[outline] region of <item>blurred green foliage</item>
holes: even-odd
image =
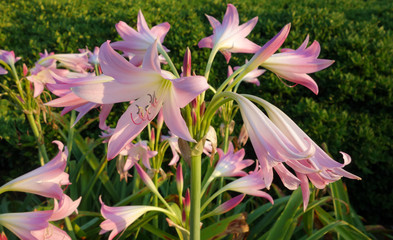
[[[282,109],[319,144],[326,143],[335,159],[341,160],[340,151],[348,152],[354,161],[345,169],[363,178],[362,182],[344,180],[349,187],[350,198],[357,212],[365,218],[368,224],[375,223],[393,224],[393,215],[389,214],[393,209],[393,184],[390,177],[393,171],[393,117],[392,113],[393,91],[393,1],[382,1],[339,0],[335,1],[245,0],[231,1],[238,9],[241,23],[255,16],[259,17],[258,24],[249,36],[251,40],[261,45],[271,38],[288,22],[292,22],[292,29],[283,47],[298,48],[308,33],[311,40],[318,40],[321,44],[321,58],[332,59],[336,61],[330,68],[312,76],[321,88],[318,96],[301,86],[287,88],[274,74],[266,73],[261,79],[261,87],[244,85],[239,88],[239,92],[254,94],[266,99]],[[13,50],[30,69],[41,53],[46,49],[50,52],[65,53],[77,52],[79,48],[99,46],[106,40],[119,40],[114,24],[121,20],[134,27],[138,10],[141,9],[150,27],[165,21],[172,25],[164,43],[171,51],[170,55],[179,70],[185,48],[190,47],[193,59],[193,67],[197,74],[203,74],[209,50],[197,48],[197,44],[200,39],[211,34],[212,30],[204,14],[212,15],[221,21],[226,9],[226,2],[204,0],[200,2],[167,0],[163,1],[137,0],[96,1],[92,0],[3,0],[0,6],[0,49]],[[5,182],[4,173],[11,178],[21,174],[8,171],[16,166],[22,166],[17,169],[32,168],[37,161],[34,138],[26,134],[29,130],[22,114],[12,112],[12,108],[4,99],[0,99],[0,168],[1,182]],[[211,73],[212,85],[217,86],[226,76],[227,68],[222,55],[218,54]],[[244,63],[244,57],[234,54],[229,65],[236,66]],[[56,135],[50,132],[54,126],[48,125],[46,139],[48,147]],[[21,70],[21,63],[16,65]]]

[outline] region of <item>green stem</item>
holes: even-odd
[[[158,44],[158,49],[159,53],[163,55],[163,56],[166,60],[173,73],[176,77],[176,78],[180,78],[180,76],[177,71],[177,70],[168,54],[167,53],[162,46],[160,42]]]
[[[191,201],[190,222],[190,234],[191,240],[200,240],[200,211],[201,177],[201,154],[200,154],[196,156],[192,156],[191,161]]]
[[[41,136],[36,123],[34,117],[33,113],[29,112],[27,113],[25,113],[31,127],[34,135],[36,139],[38,145],[40,156],[40,162],[42,166],[47,162],[49,161],[43,139],[43,137]]]
[[[14,64],[11,64],[10,66],[12,70],[12,74],[14,77],[15,78],[17,87],[20,95],[23,100],[25,101],[25,98],[23,90],[16,70]]]

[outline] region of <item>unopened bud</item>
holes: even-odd
[[[200,115],[202,118],[205,112],[206,106],[205,102],[202,102],[201,106],[200,107]]]
[[[179,163],[177,168],[176,175],[176,181],[177,189],[180,197],[181,196],[182,196],[184,182],[183,179],[182,165],[183,164]]]
[[[183,77],[187,77],[191,76],[191,53],[189,48],[187,47],[184,57],[183,66]]]
[[[190,196],[190,191],[188,188],[185,195],[185,198],[183,200],[184,209],[185,209],[187,216],[190,211],[191,202],[189,201],[191,201]]]

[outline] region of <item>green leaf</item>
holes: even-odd
[[[243,214],[238,214],[224,219],[218,222],[207,227],[202,229],[201,234],[201,239],[204,240],[208,240],[218,236],[221,234],[227,229],[231,222],[232,222],[237,219],[242,217]]]

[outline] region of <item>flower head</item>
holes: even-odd
[[[148,48],[141,68],[136,67],[125,59],[112,49],[108,42],[103,44],[100,50],[99,57],[102,70],[105,75],[113,77],[113,81],[82,86],[78,86],[73,89],[74,93],[80,97],[89,101],[104,104],[110,104],[120,102],[132,102],[127,110],[120,118],[117,124],[116,129],[109,141],[108,152],[108,159],[112,159],[142,131],[150,121],[152,121],[156,116],[162,107],[163,111],[164,121],[172,133],[188,141],[194,141],[189,132],[185,122],[181,115],[180,110],[190,102],[197,96],[209,87],[205,78],[201,76],[182,77],[177,79],[170,73],[160,69],[156,44],[157,41]]]
[[[63,144],[58,141],[53,141],[58,145],[59,153],[49,162],[42,166],[11,181],[0,187],[0,192],[11,191],[27,192],[51,198],[61,199],[63,195],[63,190],[61,189],[61,185],[66,185],[70,184],[69,179],[69,175],[63,171],[65,170],[68,153],[67,148],[63,151]]]
[[[43,232],[48,226],[48,220],[52,214],[52,210],[48,211],[36,211],[32,212],[10,213],[0,214],[0,224],[8,229],[21,239],[38,240],[44,239],[43,235],[41,236],[36,236],[45,233]]]
[[[0,50],[0,60],[4,61],[5,63],[9,65],[13,65],[22,58],[20,57],[15,57],[15,55],[14,51],[12,51]]]
[[[110,234],[108,239],[111,240],[118,234],[124,230],[140,217],[147,212],[152,211],[161,211],[164,210],[158,207],[146,206],[130,206],[114,207],[110,207],[104,204],[100,196],[101,208],[101,214],[106,220],[100,224],[101,230],[99,234],[103,234],[109,231],[113,231]]]
[[[291,167],[295,168],[304,172],[315,172],[318,170],[313,170],[299,163],[298,161],[311,157],[315,152],[315,148],[309,140],[305,140],[305,148],[301,149],[297,149],[295,146],[281,131],[265,114],[248,99],[238,94],[230,93],[229,95],[235,99],[239,105],[244,123],[257,156],[263,173],[264,180],[267,187],[271,185],[273,178],[273,168],[281,163],[291,164]]]
[[[141,64],[145,54],[150,46],[158,39],[160,43],[163,43],[165,37],[170,28],[170,24],[166,22],[155,26],[150,29],[149,28],[141,10],[139,10],[138,15],[137,28],[137,32],[132,28],[122,21],[116,24],[116,28],[119,34],[124,40],[112,43],[111,42],[111,46],[115,49],[123,51],[127,55],[133,56],[130,60],[131,63],[137,66]],[[163,47],[167,52],[168,51],[163,45]]]
[[[335,61],[324,59],[318,59],[320,51],[320,47],[319,43],[315,40],[308,48],[309,36],[307,36],[305,40],[298,49],[294,50],[290,49],[283,49],[281,53],[274,54],[261,64],[263,67],[275,73],[279,77],[280,77],[297,84],[300,84],[308,88],[316,94],[318,94],[318,86],[312,78],[307,73],[313,73],[321,70],[330,66]]]
[[[232,4],[228,4],[226,12],[224,16],[222,24],[216,19],[212,16],[206,15],[209,21],[213,28],[213,35],[204,38],[197,44],[201,48],[216,48],[221,51],[228,63],[231,57],[231,53],[255,53],[260,47],[256,44],[245,38],[252,31],[258,20],[258,16],[245,23],[239,26],[239,18],[237,10]]]
[[[227,191],[229,190],[255,196],[263,197],[270,201],[273,205],[273,200],[271,196],[265,192],[264,192],[260,190],[266,187],[264,180],[263,174],[261,170],[257,170],[252,172],[251,172],[247,175],[240,178],[232,182],[231,182],[223,187],[222,191]]]
[[[243,160],[243,159],[245,155],[245,150],[243,149],[240,150],[235,153],[234,150],[232,143],[230,143],[229,146],[227,153],[224,154],[223,150],[219,148],[218,147],[217,151],[219,155],[219,159],[215,168],[212,174],[213,177],[228,177],[241,176],[245,176],[248,174],[241,170],[253,164],[255,162],[252,160]]]

